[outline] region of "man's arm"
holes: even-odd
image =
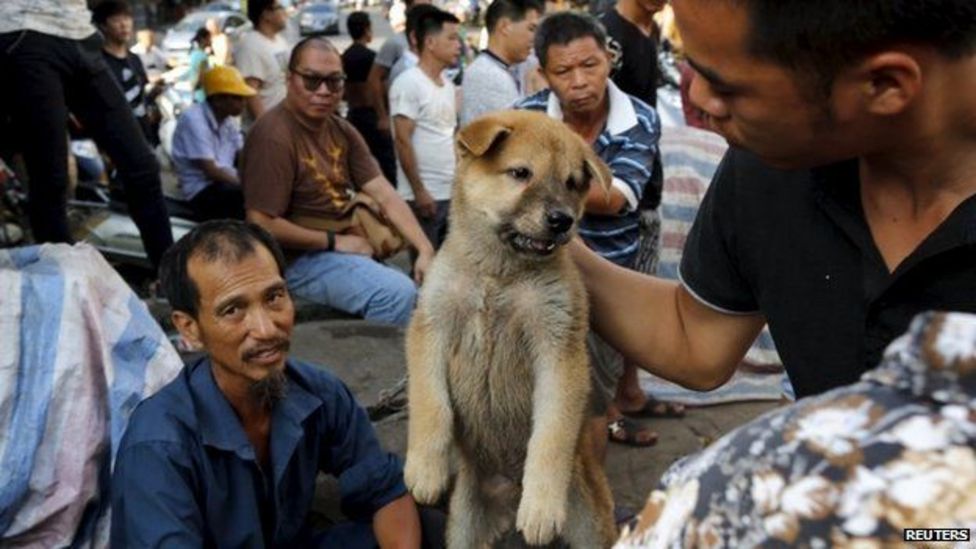
[[[204,520],[192,488],[192,464],[190,458],[178,446],[165,443],[140,443],[123,449],[118,455],[112,479],[112,506],[111,547],[201,547],[204,543]]]
[[[701,303],[679,283],[637,273],[615,265],[589,250],[580,241],[574,241],[569,249],[580,270],[589,294],[594,329],[611,345],[628,358],[650,372],[695,390],[709,390],[719,387],[731,377],[746,352],[765,324],[765,320],[760,314],[742,315],[721,313]]]
[[[219,167],[213,159],[208,158],[206,159],[193,159],[192,162],[196,167],[202,170],[209,180],[213,182],[230,184],[235,185],[239,185],[240,181],[238,176],[235,172]]]
[[[382,175],[362,185],[362,191],[374,199],[390,221],[403,235],[418,252],[418,257],[414,265],[414,275],[417,282],[421,284],[434,254],[433,246],[426,236],[410,208],[389,182]]]
[[[259,117],[267,110],[259,93],[246,99],[246,102],[248,110],[251,114],[252,118],[256,120]],[[245,77],[245,83],[259,92],[263,87],[263,80],[253,77]]]
[[[259,210],[248,208],[246,212],[246,220],[265,229],[285,248],[308,251],[325,251],[328,247],[328,233],[306,228],[293,223],[282,217],[272,216]],[[355,235],[348,235],[336,234],[334,251],[371,256],[375,252],[365,238]]]
[[[619,215],[628,203],[627,199],[621,191],[615,187],[611,187],[609,192],[598,185],[592,184],[585,198],[584,207],[585,212],[589,214],[608,215]]]
[[[389,131],[389,117],[386,100],[387,96],[385,82],[389,74],[390,69],[374,62],[367,77],[367,85],[371,91],[371,95],[370,99],[377,114],[378,119],[377,126],[381,131]]]
[[[378,544],[382,549],[403,548],[419,548],[422,535],[418,511],[415,502],[409,494],[405,494],[382,507],[375,514],[373,518],[373,528]]]
[[[397,115],[394,118],[394,142],[397,155],[403,171],[414,194],[416,206],[422,216],[429,217],[436,215],[436,205],[433,199],[429,194],[420,177],[416,156],[412,143],[412,136],[416,127],[415,121],[407,116]]]

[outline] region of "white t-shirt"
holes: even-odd
[[[421,180],[434,200],[450,200],[455,172],[454,136],[457,124],[455,85],[448,80],[443,80],[443,85],[437,85],[417,66],[405,71],[394,81],[390,91],[390,117],[400,115],[412,119],[416,125],[411,139]],[[414,200],[414,195],[398,158],[397,165],[398,191],[407,200]]]
[[[462,103],[460,121],[462,127],[481,115],[511,108],[515,102],[522,97],[517,79],[517,67],[505,67],[501,61],[492,57],[488,52],[482,52],[468,68],[465,74],[462,85]]]
[[[285,98],[287,92],[286,87],[286,74],[288,61],[292,47],[280,33],[272,40],[254,29],[247,32],[241,37],[233,55],[234,64],[244,78],[253,78],[260,79],[263,83],[259,93],[265,109],[270,110]]]
[[[87,38],[97,31],[91,23],[91,14],[85,0],[0,0],[0,33],[4,33],[23,30],[30,30],[54,36],[76,40]]]

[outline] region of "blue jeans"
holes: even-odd
[[[405,327],[409,322],[415,304],[417,291],[414,282],[401,272],[365,256],[335,252],[313,252],[300,257],[286,269],[286,278],[289,290],[293,295],[320,304],[329,306],[373,321]]]

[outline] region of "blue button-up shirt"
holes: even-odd
[[[211,182],[202,169],[194,165],[194,160],[213,160],[218,167],[236,174],[235,160],[237,153],[243,148],[243,138],[238,121],[231,117],[226,117],[219,125],[207,101],[195,104],[182,113],[177,123],[172,142],[172,158],[182,194],[186,200],[190,200]]]
[[[286,367],[288,386],[285,398],[274,408],[270,439],[270,468],[263,471],[240,421],[213,379],[210,361],[205,359],[185,368],[174,381],[136,407],[118,451],[112,483],[112,545],[118,547],[201,546],[230,547],[301,546],[313,535],[304,525],[313,500],[316,476],[320,471],[338,476],[343,512],[352,519],[366,523],[379,508],[405,494],[400,458],[382,450],[367,416],[342,381],[322,369],[291,360]]]

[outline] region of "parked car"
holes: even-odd
[[[340,31],[339,14],[335,5],[331,2],[322,2],[308,5],[301,10],[299,17],[299,31],[302,36],[321,34],[337,35]]]
[[[240,0],[225,0],[223,1],[213,1],[199,8],[200,11],[234,11],[241,12],[241,4]]]
[[[219,28],[233,40],[240,33],[253,27],[242,12],[227,10],[224,11],[198,11],[188,14],[167,32],[162,42],[162,48],[167,61],[170,65],[175,67],[187,64],[192,40],[198,29],[205,26],[208,19],[216,19]]]

